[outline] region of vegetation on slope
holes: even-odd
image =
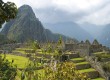
[[[17,56],[8,54],[7,53],[6,58],[10,63],[13,59],[13,62],[14,60],[13,65],[15,65],[19,68],[25,68],[29,61],[29,59],[21,56]],[[2,56],[3,56],[3,55],[2,54]]]
[[[14,61],[13,60],[9,62],[6,58],[6,55],[4,55],[3,59],[1,55],[0,56],[0,80],[15,80],[15,77],[17,73],[17,68],[16,67],[12,65]]]

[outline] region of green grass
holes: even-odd
[[[42,54],[50,55],[54,55],[54,53],[50,53],[46,52],[47,53],[42,53],[42,51],[37,51],[37,53]]]
[[[73,54],[71,52],[67,52],[69,53],[65,53],[68,54]]]
[[[35,50],[30,48],[15,48],[17,49],[13,50],[13,52],[19,52],[23,54],[30,53],[35,53]]]
[[[42,52],[42,50],[41,49],[37,49],[38,52]]]
[[[84,58],[72,58],[74,59],[70,59],[76,61],[80,60],[84,60]]]
[[[91,79],[94,80],[106,80],[102,78],[97,78],[95,79]]]
[[[89,72],[96,71],[95,69],[91,68],[88,69],[78,70],[80,73],[85,73]]]
[[[17,75],[15,80],[21,80],[21,77],[20,79],[21,75],[21,71],[19,70],[17,70]]]
[[[110,54],[105,53],[101,52],[94,53],[95,55],[96,56],[102,58],[110,58]]]
[[[103,52],[102,52],[97,52],[93,54],[98,55],[103,54]]]
[[[36,70],[36,71],[41,78],[41,80],[46,80],[44,79],[45,73],[44,69],[40,69],[42,70]]]
[[[45,73],[44,69],[39,69],[41,70],[35,70],[35,72],[33,73],[38,74],[39,78],[38,76],[38,80],[45,80],[44,76],[45,78]],[[18,69],[16,79],[14,80],[21,80],[21,71],[19,70]],[[26,76],[24,80],[27,80]],[[27,73],[26,72],[26,74],[27,74]],[[37,76],[36,75],[36,77],[37,77]]]
[[[18,52],[22,54],[26,54],[25,50],[31,50],[32,51],[34,49],[26,48],[15,48],[17,49],[13,50],[13,52]]]
[[[30,48],[16,48],[16,50],[22,51],[29,50],[34,50]]]
[[[8,54],[6,55],[6,59],[10,61],[10,63],[13,59],[14,61],[14,63],[12,64],[17,65],[18,68],[25,68],[27,63],[29,62],[29,59],[25,57],[12,55]],[[3,55],[2,54],[2,56],[3,56]]]
[[[72,54],[74,53],[68,52],[65,54]]]
[[[76,65],[86,64],[90,64],[87,62],[79,62],[81,63],[76,63]]]
[[[26,52],[25,51],[13,50],[13,52],[18,52],[22,54],[26,54]]]

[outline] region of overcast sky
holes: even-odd
[[[44,23],[53,23],[60,22],[71,21],[79,23],[89,22],[90,23],[100,25],[109,24],[110,22],[110,0],[2,0],[6,2],[9,1],[13,2],[19,7],[23,5],[23,4],[27,4],[31,6],[33,9],[36,15],[36,17],[37,17]]]

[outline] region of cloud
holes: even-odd
[[[98,4],[98,7],[101,3],[102,5],[103,0],[54,0],[54,2],[57,6],[57,7],[68,11],[71,12],[85,11],[97,6]]]
[[[56,22],[71,21],[80,23],[87,22],[95,24],[106,24],[110,22],[110,17],[109,12],[110,14],[109,10],[110,0],[4,0],[6,3],[6,1],[10,1],[15,2],[15,4],[19,7],[24,4],[26,4],[30,5],[33,9],[36,15],[42,22],[47,23],[45,22],[49,23],[49,22],[51,23]]]
[[[48,7],[53,6],[52,1],[53,0],[4,0],[5,2],[9,1],[13,2],[19,7],[23,5],[23,4],[27,4],[33,7],[34,8],[44,8]]]
[[[66,10],[55,9],[55,7],[50,7],[52,8],[40,9],[36,9],[33,11],[37,14],[35,15],[38,16],[40,20],[44,23],[52,23],[63,22],[76,21],[80,19],[82,15],[86,15],[82,13],[76,13],[78,14],[75,13],[71,14],[71,13],[64,11]]]
[[[101,25],[110,24],[110,3],[107,3],[109,4],[105,6],[97,11],[95,11],[95,12],[90,14],[86,16],[84,16],[78,21],[83,23],[84,22],[89,22],[93,24]]]

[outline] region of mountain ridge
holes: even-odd
[[[67,39],[71,39],[71,38],[64,36],[60,34],[56,36],[56,34],[54,34],[49,30],[47,31],[43,26],[41,22],[38,18],[36,18],[35,14],[32,9],[29,5],[25,5],[21,6],[18,10],[18,13],[16,18],[6,23],[6,24],[2,30],[1,33],[7,36],[8,38],[9,39],[14,40],[19,42],[23,42],[29,39],[33,39],[36,40],[43,42],[50,40],[51,41],[55,41],[59,39],[59,35],[62,36],[62,37],[65,41]],[[55,40],[54,38],[55,35]],[[47,37],[48,35],[48,39]],[[75,39],[74,41],[76,41]]]
[[[110,47],[110,24],[107,24],[102,31],[98,38],[101,43],[109,47]]]
[[[79,41],[84,40],[84,41],[88,39],[91,41],[93,41],[94,38],[91,36],[93,35],[91,35],[77,24],[78,23],[70,22],[61,22],[52,24],[48,23],[44,23],[45,28],[49,29],[53,32],[55,33],[59,33],[70,37],[78,39]],[[85,38],[85,36],[86,36],[86,37]]]

